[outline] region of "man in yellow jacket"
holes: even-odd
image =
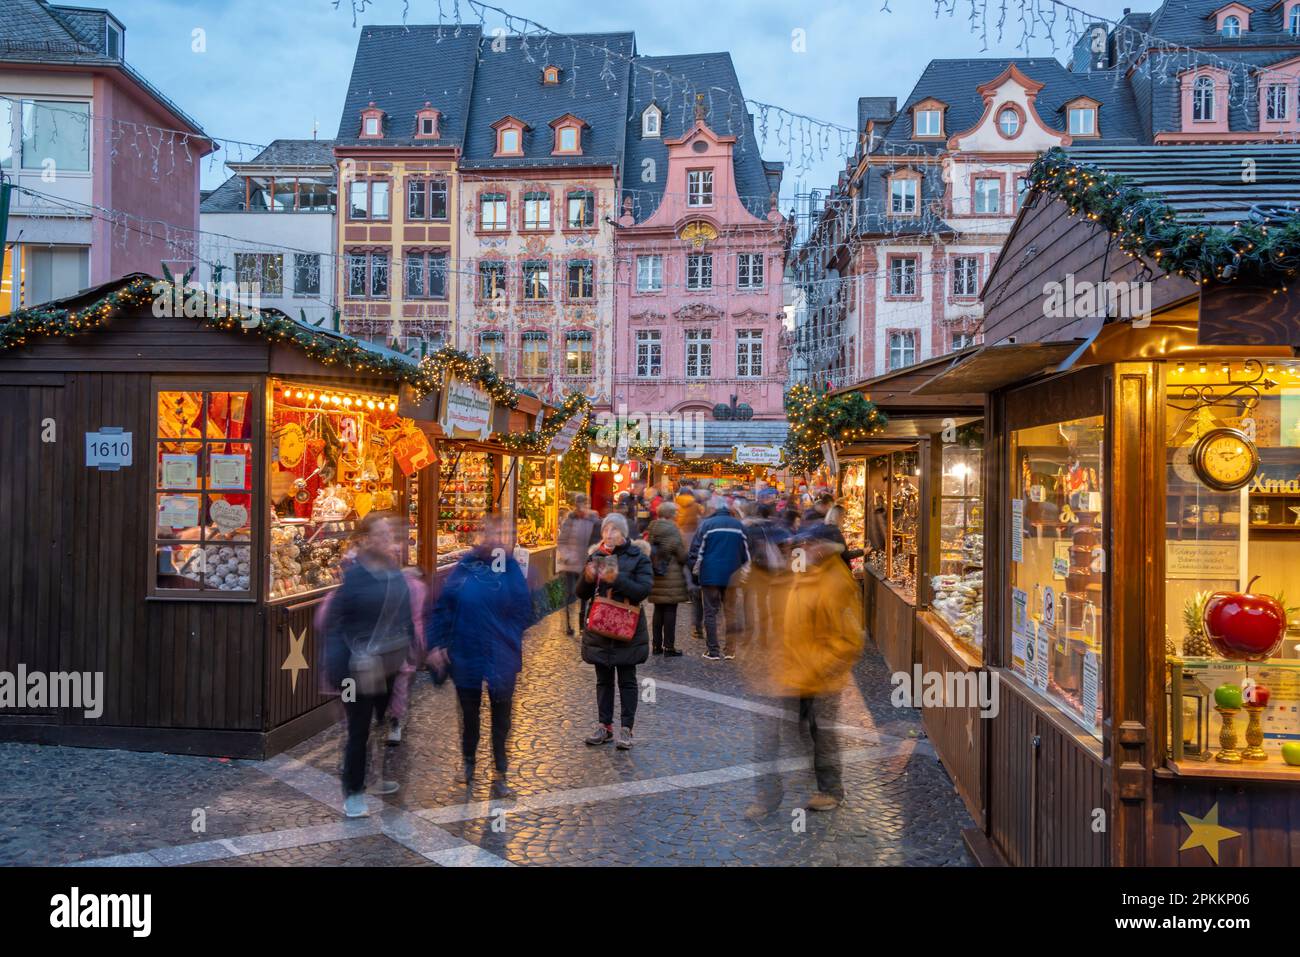
[[[800,727],[807,727],[812,740],[817,792],[805,803],[808,810],[827,811],[836,808],[844,798],[838,744],[833,728],[838,719],[838,699],[864,647],[865,633],[860,591],[840,554],[844,546],[818,537],[799,537],[791,542],[790,573],[771,583],[774,589],[786,588],[781,626],[767,634],[747,671],[755,690],[771,696],[787,715],[781,719],[762,715],[757,728],[760,750],[772,761],[778,755],[782,725],[797,719]],[[757,776],[758,798],[744,813],[755,821],[776,810],[782,799],[781,780],[778,775]]]

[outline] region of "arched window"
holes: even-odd
[[[1240,18],[1236,16],[1229,16],[1224,18],[1222,28],[1222,36],[1229,37],[1235,38],[1241,36],[1241,29]]]
[[[1018,114],[1014,109],[1006,108],[999,115],[998,122],[1000,130],[1006,137],[1011,138],[1016,136],[1020,128],[1020,119]]]
[[[1214,80],[1208,76],[1200,76],[1195,81],[1192,94],[1193,106],[1193,119],[1200,121],[1214,121],[1215,108],[1214,98]]]

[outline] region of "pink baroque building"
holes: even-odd
[[[634,66],[621,213],[615,233],[617,267],[613,405],[635,413],[702,413],[707,419],[735,417],[735,411],[715,411],[717,406],[748,406],[754,419],[782,419],[786,364],[782,357],[783,275],[788,239],[787,223],[776,207],[782,166],[763,162],[728,54],[639,58]],[[695,86],[684,90],[653,82],[663,72]]]

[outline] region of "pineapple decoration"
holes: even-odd
[[[1211,595],[1211,590],[1196,592],[1184,605],[1183,614],[1185,633],[1183,645],[1183,656],[1188,657],[1214,657],[1214,652],[1204,631],[1203,618],[1205,607]]]

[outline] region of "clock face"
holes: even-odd
[[[1234,429],[1215,429],[1207,433],[1198,441],[1193,452],[1193,462],[1198,476],[1205,485],[1218,490],[1227,491],[1238,489],[1249,483],[1258,469],[1259,459],[1257,450],[1244,433]]]

